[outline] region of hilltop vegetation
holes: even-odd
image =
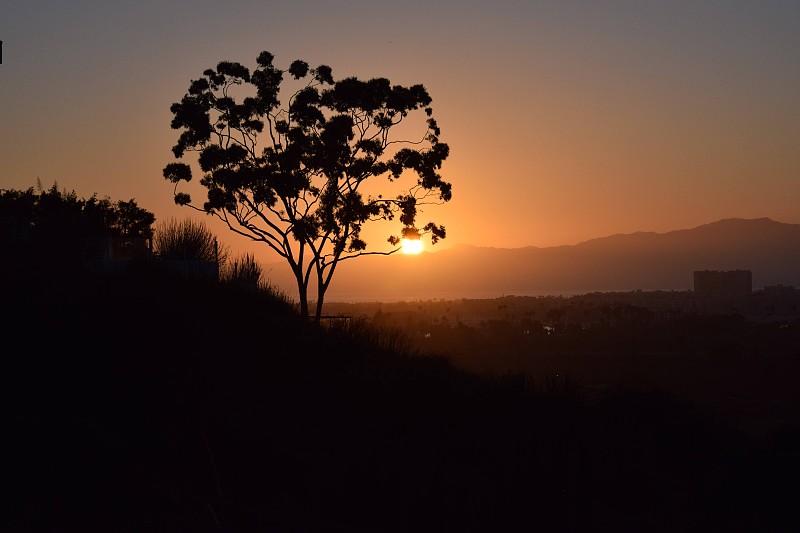
[[[220,283],[187,280],[152,261],[131,261],[127,269],[105,272],[20,256],[1,278],[4,349],[2,380],[4,482],[10,493],[2,502],[3,531],[438,531],[595,531],[778,530],[796,527],[793,494],[782,491],[800,475],[797,451],[800,439],[794,426],[750,436],[702,414],[668,393],[610,389],[603,397],[591,396],[568,379],[538,381],[517,373],[491,378],[459,370],[443,357],[420,355],[399,334],[357,321],[328,327],[300,319],[293,302],[270,290],[251,291]]]

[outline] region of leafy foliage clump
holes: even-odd
[[[156,217],[150,212],[138,206],[134,199],[126,201],[112,201],[109,197],[98,198],[96,194],[87,199],[78,197],[75,191],[59,190],[57,182],[48,189],[44,189],[39,182],[35,190],[32,186],[25,191],[12,189],[0,190],[0,217],[6,237],[17,237],[21,239],[32,237],[45,237],[56,232],[64,233],[68,231],[77,234],[106,234],[112,237],[143,238],[152,238],[152,227]]]
[[[71,263],[96,255],[99,243],[108,238],[137,239],[150,239],[153,235],[154,214],[138,205],[134,199],[126,201],[112,201],[109,197],[100,198],[95,194],[88,198],[79,198],[74,191],[59,190],[57,182],[46,190],[37,182],[37,187],[24,190],[0,190],[0,240],[9,255],[36,257],[62,264]]]

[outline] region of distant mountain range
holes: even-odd
[[[495,248],[460,245],[443,251],[423,253],[417,256],[401,255],[366,257],[341,264],[329,290],[327,301],[401,300],[416,299],[492,298],[504,295],[568,295],[599,291],[660,290],[690,290],[693,285],[693,272],[697,270],[752,270],[754,288],[777,284],[800,286],[800,224],[781,223],[768,218],[750,219],[731,218],[692,228],[663,233],[641,232],[608,236],[570,245],[551,247]],[[293,284],[285,265],[275,264],[270,273],[271,280],[292,295]]]

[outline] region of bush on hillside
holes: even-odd
[[[215,235],[208,229],[204,222],[187,219],[180,221],[173,218],[158,225],[155,230],[153,238],[153,246],[155,254],[161,259],[172,260],[188,260],[213,262],[224,264],[227,259],[228,253],[227,247],[219,245]]]
[[[232,258],[221,268],[220,276],[222,281],[227,283],[258,286],[261,280],[263,273],[263,267],[257,262],[252,254],[244,254],[244,255]]]

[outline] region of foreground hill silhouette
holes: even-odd
[[[800,224],[786,224],[766,218],[755,219],[727,219],[693,228],[662,233],[644,232],[616,235],[586,241],[578,244],[543,248],[531,247],[509,249],[478,247],[462,245],[446,250],[413,256],[374,257],[342,266],[330,290],[329,302],[371,299],[383,301],[438,298],[491,298],[503,295],[574,294],[597,291],[660,290],[691,290],[694,270],[752,270],[754,287],[780,284],[800,286]],[[282,265],[275,265],[270,274],[275,283],[283,287],[292,287]]]
[[[300,319],[291,304],[278,295],[185,281],[149,263],[132,263],[129,270],[105,275],[80,269],[14,268],[3,275],[2,457],[5,489],[0,524],[2,531],[261,531],[273,532],[542,531],[788,531],[798,525],[791,488],[800,473],[796,427],[761,435],[743,435],[663,393],[618,390],[591,400],[569,381],[539,382],[511,375],[495,380],[455,370],[445,359],[404,353],[402,338],[361,325],[327,329]]]

